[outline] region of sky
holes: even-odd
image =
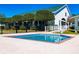
[[[0,4],[0,14],[2,14],[6,16],[6,17],[10,17],[15,15],[27,13],[32,12],[32,11],[41,9],[53,7],[58,5],[60,4]],[[68,4],[69,9],[72,15],[73,14],[79,14],[79,4]]]

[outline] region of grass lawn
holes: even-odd
[[[5,34],[12,33],[16,33],[16,31],[14,30],[3,30],[4,35]],[[24,30],[18,30],[19,34],[20,33],[24,32]]]
[[[71,30],[67,30],[62,33],[64,34],[79,34],[79,33],[74,33],[76,32]]]
[[[3,34],[15,33],[16,33],[16,30],[10,30],[12,29],[8,30],[3,30]],[[26,30],[18,30],[18,33],[26,33]],[[28,32],[35,32],[35,30],[28,30]]]
[[[79,34],[79,33],[75,33],[75,31],[73,31],[70,29],[65,31],[61,34]],[[60,33],[59,31],[58,33]]]
[[[9,29],[11,30],[3,30],[3,34],[15,33],[16,33],[16,30]],[[71,30],[67,30],[62,33],[63,34],[79,34],[79,33],[75,33],[75,32]],[[26,30],[18,30],[18,33],[27,33]],[[37,32],[34,30],[28,30],[28,32]],[[58,33],[59,33],[59,32],[58,31]]]
[[[64,34],[77,34],[75,32],[68,30],[64,32],[62,33]]]

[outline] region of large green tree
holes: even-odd
[[[32,24],[34,20],[34,14],[30,13],[26,14],[23,15],[24,21],[24,26],[26,30],[26,33],[27,31],[30,26],[30,24]]]
[[[13,16],[11,20],[14,24],[15,30],[16,28],[16,32],[17,34],[20,27],[22,22],[21,21],[23,20],[23,16],[21,15],[16,15],[14,16]]]
[[[23,18],[22,15],[16,15],[12,17],[12,22],[15,22],[22,21]]]
[[[9,18],[5,18],[4,23],[5,21],[6,27],[6,29],[11,29],[12,18],[10,16]]]
[[[33,21],[34,19],[34,14],[30,13],[26,14],[24,14],[23,17],[25,21]]]
[[[5,25],[3,24],[5,19],[4,17],[0,16],[0,28],[1,32],[0,33],[3,34],[3,30]]]
[[[47,10],[40,10],[36,12],[35,17],[35,21],[39,21],[38,22],[40,21],[44,23],[40,26],[41,28],[42,25],[45,26],[49,23],[47,22],[52,20],[53,24],[54,22],[54,20],[55,18],[53,13]]]
[[[36,12],[35,16],[35,20],[36,20],[39,21],[37,20],[42,21],[47,21],[54,20],[54,14],[51,12],[47,10],[40,10]]]

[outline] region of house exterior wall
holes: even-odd
[[[68,30],[66,29],[70,26],[67,26],[67,24],[63,26],[62,26],[61,22],[64,17],[66,23],[69,17],[70,17],[70,13],[68,9],[67,5],[65,5],[63,6],[57,10],[51,13],[54,13],[55,17],[54,23],[54,27],[53,25],[47,27],[49,27],[49,30],[55,30],[53,31],[57,30],[59,31],[62,30],[60,31],[66,30]],[[52,20],[51,23],[53,22]]]
[[[70,15],[66,7],[64,9],[57,14],[55,16],[55,25],[59,25],[59,21],[61,21],[63,17],[67,22],[67,20]],[[65,14],[66,12],[66,16]]]
[[[60,11],[60,12],[55,15],[55,25],[56,25],[61,29],[60,25],[61,27],[61,23],[58,23],[64,18],[67,22],[67,20],[70,15],[68,10],[66,6],[65,8]]]
[[[78,31],[79,29],[79,18],[75,18],[75,21],[71,23],[70,22],[70,27],[73,27],[74,28],[73,31],[76,31],[74,30]]]

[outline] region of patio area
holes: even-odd
[[[21,35],[30,34],[30,33],[19,33],[17,34],[4,34],[0,35],[0,53],[13,53],[11,54],[16,53],[22,53],[33,54],[31,53],[36,54],[37,53],[46,54],[51,53],[49,54],[56,53],[79,53],[79,35],[74,35],[66,34],[68,35],[74,37],[66,41],[59,44],[51,43],[47,42],[43,42],[30,40],[19,39],[15,38],[7,37],[5,36],[19,35]],[[33,33],[52,33],[50,32],[31,32],[31,35]]]

